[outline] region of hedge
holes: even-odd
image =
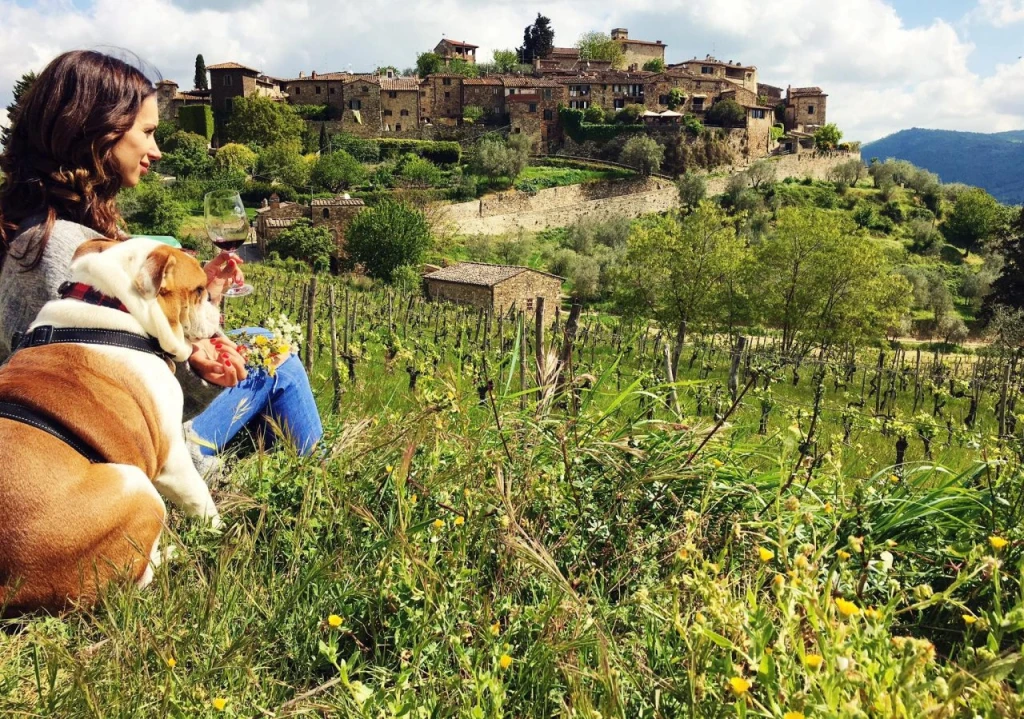
[[[560,120],[567,135],[576,142],[594,141],[601,142],[612,139],[620,135],[643,131],[645,126],[641,124],[599,124],[583,122],[584,112],[578,109],[561,107],[560,112]]]
[[[214,121],[212,109],[209,105],[192,105],[180,107],[178,114],[178,126],[184,131],[205,137],[208,143],[212,138],[214,131]]]
[[[457,142],[402,139],[388,139],[375,140],[380,150],[380,159],[387,159],[396,158],[408,153],[412,153],[438,164],[457,164],[461,158],[461,147]]]
[[[252,207],[259,207],[265,198],[269,201],[270,196],[276,193],[281,201],[293,202],[297,200],[298,195],[295,189],[287,185],[272,185],[268,183],[256,182],[247,182],[240,194],[242,199],[245,204]]]

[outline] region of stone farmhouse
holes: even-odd
[[[544,272],[521,266],[498,265],[470,262],[462,262],[425,275],[424,281],[428,297],[435,301],[445,301],[478,307],[495,315],[507,313],[512,309],[530,314],[536,312],[536,298],[544,297],[544,322],[552,323],[561,301],[561,286],[564,278]]]
[[[665,60],[667,47],[663,42],[631,39],[626,28],[614,28],[611,37],[623,47],[628,69],[613,70],[609,62],[581,61],[577,48],[553,48],[547,57],[535,59],[533,74],[492,75],[470,78],[446,71],[422,78],[397,76],[393,69],[380,73],[314,72],[280,80],[233,61],[210,66],[210,91],[181,92],[173,81],[163,81],[158,89],[162,117],[172,119],[182,105],[210,103],[219,124],[229,115],[235,98],[259,95],[295,105],[318,105],[327,107],[327,130],[371,137],[431,138],[443,127],[462,126],[467,106],[481,107],[486,124],[529,135],[538,153],[556,147],[562,140],[558,106],[582,109],[600,107],[610,114],[634,104],[643,105],[658,124],[680,124],[674,113],[691,114],[703,120],[713,104],[730,98],[744,108],[746,114],[744,151],[751,160],[782,148],[797,151],[813,146],[813,132],[827,121],[827,96],[819,87],[781,88],[760,83],[756,66],[705,56],[666,66],[662,72],[645,72],[641,67],[651,59]],[[434,50],[449,62],[454,58],[475,64],[476,45],[444,38]],[[782,124],[786,133],[780,147],[772,138],[772,125]]]
[[[291,227],[300,219],[307,219],[315,226],[326,226],[334,237],[336,249],[335,258],[345,257],[345,233],[352,220],[365,206],[364,200],[348,198],[347,194],[334,197],[313,199],[309,205],[295,202],[282,202],[275,193],[256,211],[255,230],[257,243],[261,252],[265,254],[271,244],[282,232]]]

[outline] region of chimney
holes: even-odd
[[[316,79],[317,77],[317,73],[314,69],[311,73],[311,79]]]
[[[305,76],[304,71],[299,71],[298,76],[299,79],[303,79]]]
[[[270,209],[278,209],[280,206],[280,199],[279,194],[275,193],[270,196]]]

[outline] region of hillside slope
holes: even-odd
[[[1002,202],[1010,204],[1024,203],[1024,131],[1015,131],[993,134],[974,133],[914,128],[901,131],[863,147],[862,153],[865,160],[876,157],[882,160],[889,158],[904,159],[938,174],[943,182],[960,182],[984,188]]]

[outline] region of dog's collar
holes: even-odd
[[[126,313],[130,312],[126,306],[118,299],[102,293],[94,287],[84,283],[67,281],[58,288],[58,295],[63,299],[74,299],[95,305],[117,309]]]

